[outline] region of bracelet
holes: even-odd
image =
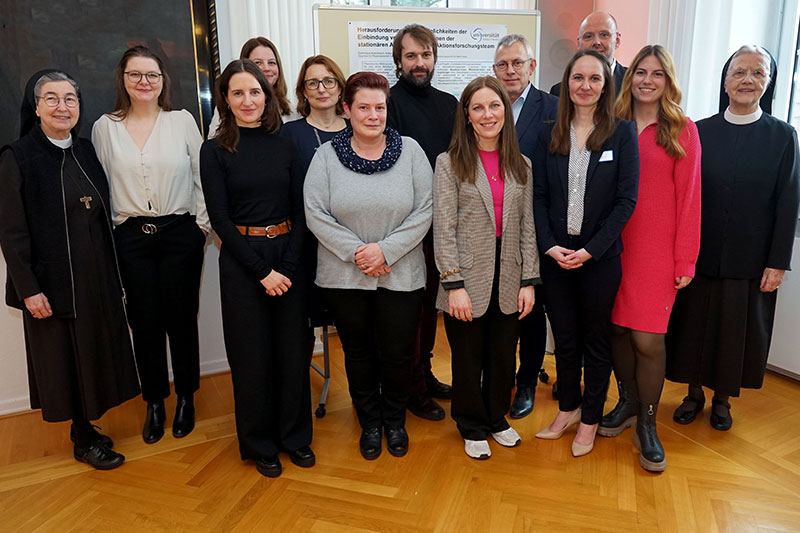
[[[459,266],[455,268],[447,271],[440,274],[440,280],[443,280],[452,275],[455,274],[462,272],[462,270]]]

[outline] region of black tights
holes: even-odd
[[[696,403],[690,403],[688,406],[686,400],[678,409],[682,411],[691,411],[700,403],[704,400],[704,396],[702,386],[697,384],[689,384],[688,389],[688,396]],[[725,403],[712,404],[712,412],[720,416],[726,416],[729,412],[729,408],[725,405],[729,400],[730,396],[719,392],[715,390],[713,398]]]
[[[74,428],[75,438],[75,443],[78,447],[83,448],[90,446],[95,439],[94,436],[95,432],[92,424],[88,419],[81,417],[76,417],[72,419],[72,427]]]
[[[665,335],[661,334],[638,331],[612,324],[611,329],[611,357],[614,371],[616,378],[628,386],[635,386],[640,401],[647,404],[658,404],[664,383],[666,358]]]

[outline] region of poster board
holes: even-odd
[[[538,11],[414,8],[359,6],[337,6],[316,4],[313,8],[315,53],[329,56],[341,67],[346,76],[361,70],[369,70],[385,75],[391,85],[397,80],[392,59],[392,42],[397,31],[407,24],[418,23],[430,28],[436,34],[438,43],[438,59],[432,84],[436,87],[458,96],[465,85],[475,77],[493,74],[491,66],[496,45],[504,35],[515,33],[524,35],[529,41],[533,50],[534,59],[539,60],[539,48],[541,15]],[[535,75],[534,84],[538,83],[538,70]]]

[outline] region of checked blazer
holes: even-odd
[[[501,248],[500,257],[496,258],[496,233],[494,207],[490,185],[482,164],[478,161],[474,184],[463,182],[452,171],[449,154],[445,152],[437,157],[434,178],[434,203],[433,226],[435,258],[438,271],[444,273],[462,269],[441,281],[449,282],[463,282],[471,301],[473,317],[481,317],[489,307],[496,260],[500,259],[499,294],[499,307],[504,314],[512,314],[518,311],[518,295],[521,283],[530,284],[539,283],[539,261],[533,216],[532,173],[529,169],[525,186],[519,183],[506,171],[503,201]],[[449,310],[448,294],[440,282],[437,298],[437,308],[445,312]]]

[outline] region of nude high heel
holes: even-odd
[[[571,427],[579,422],[581,418],[581,409],[579,408],[574,411],[563,428],[558,431],[551,431],[549,426],[545,427],[534,436],[537,438],[551,440],[556,440],[562,437],[565,432]]]

